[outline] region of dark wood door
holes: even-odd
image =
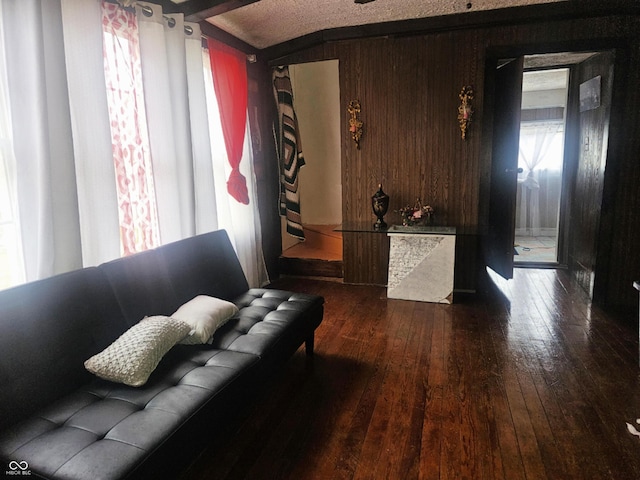
[[[514,250],[518,159],[523,68],[523,57],[519,57],[499,67],[495,73],[494,107],[493,118],[492,162],[490,192],[489,224],[488,241],[486,245],[487,265],[506,279],[513,279],[513,258]]]

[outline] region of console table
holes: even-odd
[[[392,225],[386,232],[390,239],[387,297],[399,299],[449,304],[453,302],[456,227],[428,226],[404,226]]]

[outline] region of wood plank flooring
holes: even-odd
[[[257,399],[255,408],[244,417],[238,432],[223,446],[210,446],[183,475],[183,479],[530,479],[640,479],[640,439],[627,432],[626,421],[640,428],[640,388],[637,317],[613,316],[592,305],[563,271],[516,269],[514,281],[499,283],[503,290],[489,287],[484,294],[457,300],[452,306],[386,299],[384,288],[299,279],[282,279],[276,287],[326,296],[326,314],[316,336],[316,355],[312,367],[307,366],[303,349],[299,350],[268,391]]]

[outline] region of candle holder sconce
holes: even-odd
[[[461,132],[461,138],[466,139],[468,126],[471,122],[474,111],[472,107],[471,101],[474,97],[473,87],[469,86],[464,86],[459,94],[459,98],[461,102],[458,108],[458,119]]]
[[[352,100],[349,104],[347,109],[351,117],[349,120],[349,131],[357,149],[360,149],[360,140],[362,133],[363,122],[358,119],[358,115],[361,111],[361,107],[358,100]]]

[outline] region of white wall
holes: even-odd
[[[342,204],[340,130],[340,105],[338,60],[325,61],[293,65],[289,66],[294,98],[294,106],[298,119],[301,137],[302,149],[306,165],[300,169],[299,178],[300,204],[303,224],[336,225],[342,223]]]

